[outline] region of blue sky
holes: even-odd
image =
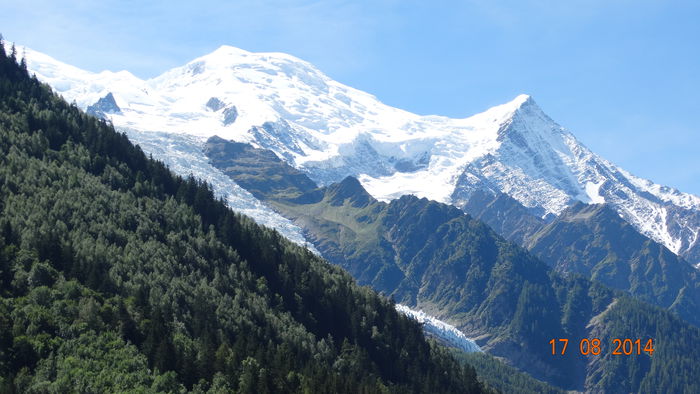
[[[700,1],[625,0],[509,1],[496,0],[428,1],[399,0],[343,1],[242,0],[236,1],[80,1],[26,0],[1,6],[0,31],[8,39],[46,53],[75,66],[94,71],[126,69],[141,77],[154,76],[226,44],[252,51],[283,51],[310,61],[335,80],[372,93],[386,103],[417,113],[465,117],[524,93],[531,94],[543,109],[594,151],[639,176],[700,195],[700,98]]]

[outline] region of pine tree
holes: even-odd
[[[23,48],[22,57],[20,63],[20,67],[25,73],[26,74],[28,70],[27,69],[26,52],[26,48]]]

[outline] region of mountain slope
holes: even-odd
[[[548,221],[536,216],[524,206],[508,195],[503,193],[499,193],[493,194],[490,192],[482,190],[475,190],[467,201],[461,207],[465,212],[487,224],[499,234],[510,241],[523,246],[527,238],[541,229]]]
[[[608,354],[603,367],[598,364],[601,360],[571,357],[562,359],[553,358],[542,345],[552,338],[602,338],[609,341],[616,337],[610,327],[626,327],[626,313],[620,313],[615,320],[594,333],[587,323],[613,305],[614,293],[589,282],[550,277],[544,266],[518,249],[501,242],[487,227],[456,212],[452,214],[445,205],[403,196],[382,209],[373,204],[357,211],[349,200],[334,206],[330,199],[325,199],[316,204],[301,204],[294,209],[283,203],[275,205],[282,211],[289,209],[288,214],[317,237],[310,236],[321,252],[350,270],[359,280],[406,302],[412,302],[460,328],[488,352],[507,359],[519,368],[538,378],[568,389],[613,391],[615,378],[602,384],[588,370],[600,371],[630,382],[630,387],[638,387],[649,366],[649,360],[641,358],[620,360]],[[674,319],[672,327],[654,324],[626,329],[626,335],[644,338],[655,338],[660,342],[674,341],[676,330],[689,330],[695,333],[692,341],[698,340],[696,328]],[[648,322],[669,319],[667,311],[647,310],[642,319]],[[368,235],[363,223],[379,223]],[[652,361],[664,364],[675,362],[657,357]],[[686,370],[678,373],[686,377],[699,373]],[[607,366],[623,364],[624,368],[618,371]],[[627,370],[636,370],[635,375],[627,375]]]
[[[316,184],[304,174],[277,157],[272,151],[255,148],[249,144],[239,143],[232,143],[215,136],[208,139],[204,149],[204,154],[217,163],[216,167],[228,176],[236,180],[236,183],[250,192],[257,198],[261,200],[271,197],[277,198],[290,197],[296,197],[301,194],[316,188]]]
[[[301,184],[290,188],[295,177],[265,178],[265,185],[253,184],[259,190],[271,190],[263,199],[305,230],[306,235],[329,260],[347,269],[362,284],[368,284],[402,302],[427,311],[454,325],[476,340],[485,351],[508,360],[522,370],[565,389],[614,391],[614,379],[600,385],[588,371],[602,371],[630,382],[630,387],[640,387],[652,364],[677,365],[674,356],[686,357],[676,351],[652,359],[642,357],[621,359],[607,355],[597,359],[569,354],[564,357],[553,357],[547,343],[553,338],[587,339],[594,327],[604,340],[612,341],[613,328],[627,328],[627,321],[618,317],[605,325],[597,324],[603,316],[615,307],[622,294],[578,276],[560,276],[524,250],[502,239],[484,224],[471,218],[456,207],[411,196],[405,196],[387,203],[376,200],[366,192],[358,180],[350,177],[339,183],[304,192]],[[280,165],[282,159],[261,153],[259,148],[226,149],[226,143],[238,147],[239,143],[212,138],[205,151],[215,165],[234,179],[263,179],[259,175]],[[648,308],[637,300],[626,304],[649,323],[633,333],[641,338],[655,338],[661,347],[672,338],[676,330],[689,330],[693,338],[700,330],[681,321],[670,319],[666,311]],[[275,194],[275,182],[284,185],[284,195]],[[683,378],[700,373],[692,368],[685,370]],[[655,382],[662,386],[670,384],[657,375]],[[669,319],[674,321],[672,325],[655,324]],[[255,166],[251,166],[251,157],[259,158]],[[683,387],[691,387],[690,381],[683,380]],[[293,173],[288,166],[282,173]]]
[[[179,392],[186,389],[198,392],[482,392],[473,370],[459,365],[445,350],[427,343],[418,324],[396,312],[394,304],[367,289],[357,286],[347,273],[230,209],[203,182],[174,176],[163,164],[150,159],[107,123],[87,115],[55,95],[0,50],[0,344],[0,389],[4,392]]]
[[[643,300],[669,309],[696,326],[700,326],[700,281],[698,271],[663,246],[639,234],[606,205],[587,205],[580,203],[566,209],[560,216],[527,239],[525,245],[532,253],[549,263],[558,271],[579,273],[612,287],[626,291]]]
[[[697,270],[663,246],[640,234],[607,205],[575,203],[548,223],[532,215],[519,203],[507,195],[475,192],[463,209],[488,224],[506,238],[524,247],[559,272],[581,274],[617,289],[623,290],[645,301],[672,310],[688,322],[700,327],[698,316],[700,309],[700,288]]]
[[[692,263],[700,263],[700,198],[638,178],[591,152],[572,135],[544,114],[531,97],[522,94],[511,102],[468,118],[453,119],[437,116],[420,116],[386,106],[370,95],[335,82],[308,63],[289,55],[276,53],[253,53],[224,45],[212,53],[144,82],[127,72],[94,74],[65,65],[45,55],[28,50],[28,64],[41,80],[48,82],[67,98],[84,108],[111,97],[120,110],[106,115],[118,127],[210,137],[214,135],[271,150],[292,166],[303,171],[318,184],[326,185],[354,175],[375,198],[386,200],[408,194],[462,206],[478,190],[506,193],[539,217],[558,214],[575,201],[609,204],[641,233],[660,243]]]

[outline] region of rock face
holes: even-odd
[[[211,97],[206,103],[206,107],[215,112],[225,107],[225,103],[224,103],[219,99],[215,97]]]
[[[468,118],[454,119],[437,116],[420,116],[385,105],[372,96],[331,80],[312,65],[292,56],[276,53],[253,53],[224,45],[212,53],[145,81],[124,72],[92,74],[63,64],[47,56],[28,50],[29,68],[41,79],[56,87],[66,98],[86,107],[95,101],[95,94],[105,95],[111,91],[124,104],[120,114],[111,114],[110,118],[117,127],[128,127],[143,131],[184,132],[207,138],[214,135],[273,151],[290,165],[304,172],[319,185],[327,185],[353,175],[377,199],[386,201],[409,194],[463,207],[477,190],[506,194],[537,217],[549,220],[577,201],[588,203],[606,203],[639,231],[695,265],[700,262],[700,198],[636,177],[593,153],[544,113],[530,96],[522,95],[509,102]],[[236,107],[221,107],[222,103],[236,103]],[[216,99],[210,106],[196,105]]]
[[[99,99],[96,103],[92,105],[87,107],[86,112],[97,117],[105,119],[107,114],[121,114],[121,109],[117,104],[115,98],[111,92],[105,96]]]
[[[222,122],[225,127],[234,123],[238,117],[238,111],[235,105],[232,105],[227,107],[225,103],[216,97],[211,97],[207,102],[205,106],[213,112],[217,112],[223,109],[222,115]]]
[[[223,124],[227,126],[234,123],[238,117],[238,112],[236,106],[232,106],[227,108],[223,111]]]

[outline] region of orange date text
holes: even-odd
[[[590,355],[599,356],[603,351],[603,344],[601,340],[597,338],[584,338],[578,341],[576,346],[569,347],[570,340],[566,338],[558,338],[549,340],[552,355],[564,355],[572,349],[582,355]],[[654,348],[653,339],[648,339],[614,338],[611,342],[610,350],[612,350],[612,355],[617,356],[624,355],[628,356],[633,355],[640,355],[645,353],[649,356],[653,356]]]

